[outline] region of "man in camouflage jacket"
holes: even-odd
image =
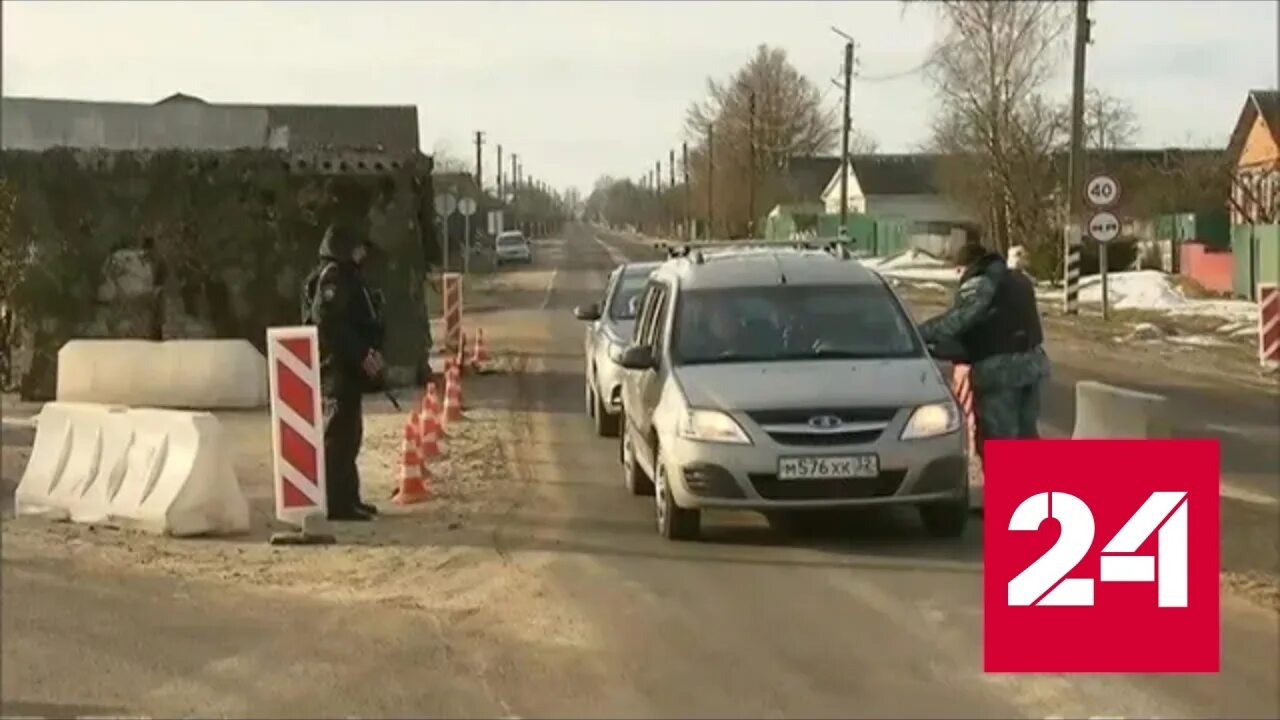
[[[1042,346],[1043,336],[1033,282],[1024,273],[1009,269],[1000,255],[971,242],[959,250],[955,259],[964,269],[953,305],[941,314],[922,323],[919,330],[927,343],[941,345],[959,345],[971,366],[970,383],[974,393],[978,430],[978,452],[981,457],[984,439],[1038,437],[1037,423],[1040,406],[1040,391],[1050,374],[1049,360]]]

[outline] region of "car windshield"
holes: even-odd
[[[821,359],[873,359],[921,357],[924,351],[908,317],[886,287],[878,284],[823,286],[788,286],[695,290],[683,292],[678,301],[672,352],[676,365]]]
[[[518,246],[524,244],[524,238],[520,235],[502,235],[497,238],[497,245],[501,247],[510,246]]]
[[[648,271],[625,272],[615,288],[610,304],[610,317],[614,320],[634,320],[637,315],[642,296],[650,275]]]

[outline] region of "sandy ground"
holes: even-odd
[[[398,507],[387,502],[396,487],[405,413],[396,412],[385,397],[366,396],[364,446],[359,460],[364,498],[379,505],[383,515],[374,522],[332,524],[340,543],[325,547],[273,547],[265,541],[274,529],[269,420],[266,411],[217,413],[236,451],[235,469],[251,505],[252,530],[246,537],[171,539],[100,527],[13,517],[12,494],[29,454],[30,433],[8,427],[3,450],[4,517],[2,538],[5,561],[44,558],[67,559],[99,571],[142,569],[171,576],[221,582],[270,593],[285,592],[342,603],[369,603],[429,610],[444,622],[465,619],[487,608],[505,608],[484,621],[490,631],[496,618],[540,618],[543,626],[564,615],[538,578],[537,568],[547,557],[532,552],[513,557],[502,548],[503,523],[530,488],[536,440],[546,419],[520,406],[525,356],[504,351],[501,338],[519,338],[519,332],[504,326],[503,313],[487,314],[481,308],[506,304],[501,295],[544,287],[548,278],[534,274],[486,277],[467,289],[471,315],[499,344],[490,348],[495,373],[464,378],[465,421],[449,428],[442,458],[432,463],[432,500],[416,506]],[[560,637],[573,634],[568,618],[555,628],[510,621],[510,631]],[[31,414],[36,408],[10,403],[8,416]],[[420,393],[399,392],[402,407],[420,400]],[[541,463],[536,470],[544,476],[556,470]]]

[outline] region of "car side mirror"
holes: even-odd
[[[617,352],[615,360],[622,368],[629,370],[646,370],[655,369],[656,361],[652,348],[648,346],[632,345]]]
[[[585,321],[595,321],[600,319],[601,313],[599,306],[595,303],[588,305],[575,307],[574,314],[577,319]]]

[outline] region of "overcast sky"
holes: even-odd
[[[926,5],[905,9],[897,0],[848,2],[104,2],[3,2],[3,89],[9,95],[152,102],[178,90],[213,102],[417,104],[425,152],[442,142],[454,155],[474,159],[473,131],[488,132],[485,175],[491,183],[495,142],[520,154],[526,170],[558,187],[576,185],[586,191],[600,173],[637,177],[679,147],[685,107],[704,93],[706,78],[728,76],[762,43],[784,47],[796,65],[838,102],[840,92],[831,86],[842,56],[841,40],[828,29],[835,24],[860,41],[861,78],[855,82],[854,121],[889,151],[913,151],[925,138],[934,94],[920,73],[876,81],[918,66],[934,37],[934,15]],[[1088,56],[1089,84],[1130,100],[1140,118],[1142,146],[1225,143],[1249,89],[1276,87],[1279,23],[1276,0],[1152,2],[1133,0],[1094,1],[1095,39]],[[1065,57],[1055,85],[1064,96],[1069,86],[1069,60]]]

